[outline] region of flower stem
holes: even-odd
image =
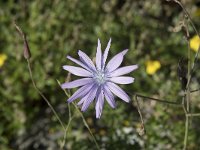
[[[59,122],[65,132],[65,130],[64,123],[63,123],[53,107],[50,103],[49,101],[40,90],[36,85],[35,81],[34,81],[32,72],[31,67],[31,65],[29,59],[26,59],[28,64],[29,73],[32,81],[32,83],[35,89],[38,93],[48,105],[49,107],[52,111],[55,116]]]
[[[74,115],[71,117],[69,117],[68,123],[66,128],[65,131],[64,137],[62,142],[61,149],[62,150],[63,150],[63,149],[65,145],[67,133],[68,130],[72,120],[73,120]],[[69,114],[69,116],[70,116],[70,115]]]
[[[82,115],[84,114],[82,113],[74,102],[72,102],[72,103],[81,116],[82,119],[84,124],[88,130],[90,134],[91,135],[93,140],[95,144],[97,149],[100,150],[100,148],[97,142],[95,137],[91,131],[91,130],[85,119],[86,118]],[[63,90],[67,97],[70,97],[70,95],[66,92],[67,91],[63,89]],[[58,79],[57,81],[60,86],[62,85],[60,83]]]
[[[64,136],[62,144],[60,148],[62,150],[63,150],[65,144],[66,138],[66,134],[68,130],[70,124],[73,118],[71,116],[71,112],[69,107],[69,113],[70,111],[69,116],[70,116],[69,119],[68,123],[66,128],[65,129],[64,123],[63,123],[53,107],[50,103],[49,101],[40,90],[37,86],[33,78],[33,76],[31,66],[29,59],[26,59],[28,64],[29,74],[31,78],[32,83],[35,89],[38,93],[48,105],[49,107],[50,108],[57,119],[62,127],[64,131]]]
[[[140,135],[144,135],[146,131],[145,128],[144,120],[143,119],[140,106],[137,98],[137,95],[135,95],[135,99],[138,111],[138,113],[139,113],[142,125],[142,128],[140,133],[142,134]]]
[[[91,131],[91,130],[87,122],[86,121],[84,116],[83,115],[83,114],[79,109],[75,103],[73,103],[74,106],[78,111],[81,116],[84,123],[84,124],[90,133],[96,146],[98,150],[100,150],[100,148],[96,140],[96,139]]]

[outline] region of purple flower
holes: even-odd
[[[78,105],[82,105],[81,111],[86,111],[89,106],[94,99],[96,99],[96,107],[95,105],[96,113],[96,118],[100,118],[102,111],[104,103],[104,97],[108,103],[112,108],[116,108],[116,104],[114,98],[114,94],[126,102],[130,102],[130,98],[125,91],[120,88],[117,84],[129,84],[134,82],[134,78],[122,75],[127,74],[138,68],[138,65],[133,65],[124,67],[120,67],[124,57],[128,50],[124,50],[116,55],[109,61],[106,66],[106,61],[110,47],[111,43],[111,38],[109,41],[106,48],[104,53],[102,54],[100,41],[98,38],[98,43],[96,55],[96,67],[90,58],[83,52],[80,49],[78,53],[80,60],[75,59],[68,55],[67,58],[82,67],[76,67],[67,65],[63,66],[64,69],[77,76],[83,77],[85,78],[75,80],[71,82],[69,82],[62,84],[62,89],[69,89],[73,88],[80,87],[68,100],[68,102],[72,102],[77,99],[80,98]]]

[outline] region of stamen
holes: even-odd
[[[106,76],[104,71],[100,70],[99,70],[94,74],[94,78],[98,85],[99,84],[100,85],[105,83],[106,81]]]

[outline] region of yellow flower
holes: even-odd
[[[7,55],[3,54],[0,54],[0,68],[3,66],[7,58]]]
[[[160,69],[161,65],[159,61],[155,60],[156,61],[150,60],[146,62],[146,70],[147,74],[151,75],[155,74],[158,69]]]
[[[199,39],[198,35],[196,35],[190,39],[190,48],[196,52],[197,52],[200,45],[200,37]]]

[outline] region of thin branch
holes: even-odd
[[[189,113],[190,109],[190,80],[192,76],[191,71],[192,71],[191,68],[191,51],[190,46],[189,37],[188,22],[185,27],[186,31],[186,36],[188,51],[188,60],[187,75],[187,80],[188,78],[186,89],[186,96],[182,97],[184,98],[182,99],[186,101],[186,108],[185,107],[185,105],[183,105],[184,109],[188,112],[185,112],[185,118],[186,116],[185,125],[185,129],[184,144],[183,150],[186,150],[187,148],[188,137],[189,125],[189,116],[188,118],[187,113]],[[185,10],[187,14],[187,16],[189,16],[190,17],[186,10]],[[194,62],[195,64],[195,61]]]
[[[189,91],[191,92],[189,93],[192,93],[200,91],[200,88],[197,89]]]
[[[186,33],[187,31],[186,35],[188,50],[188,66],[187,77],[188,79],[191,75],[191,52],[190,45],[188,37],[189,37],[188,24],[186,24]],[[188,113],[190,110],[190,83],[189,82],[191,81],[188,80],[186,91],[187,91],[187,96],[186,101],[187,105],[186,105]]]
[[[156,101],[161,103],[165,103],[174,105],[178,105],[181,106],[181,103],[171,101],[163,100],[159,99],[146,96],[139,94],[136,93],[132,95],[136,95],[137,97],[141,97],[142,98],[151,100]]]
[[[186,114],[185,128],[185,132],[184,141],[184,145],[183,150],[187,150],[187,146],[188,136],[188,132],[189,128],[188,130],[189,126],[189,119],[187,115]]]
[[[184,109],[186,119],[185,124],[185,128],[184,145],[183,150],[186,150],[187,148],[188,133],[189,127],[189,118],[188,114],[190,106],[190,92],[191,94],[190,88],[190,84],[194,69],[197,62],[198,56],[200,52],[200,47],[198,44],[198,50],[196,54],[191,68],[189,67],[191,66],[190,62],[188,64],[188,75],[187,77],[188,79],[186,87],[186,94],[183,98],[182,107],[183,105],[183,111]],[[192,20],[190,15],[189,14],[186,9],[180,1],[176,0],[166,0],[169,1],[173,1],[179,5],[182,9],[183,10],[185,15],[189,21],[192,26],[192,27],[200,39],[200,35],[195,26]],[[188,50],[188,55],[189,61],[190,61],[191,61],[191,57],[190,46],[189,40],[188,23],[186,27],[187,35],[186,34],[187,38]],[[194,92],[198,91],[199,90],[194,90]],[[186,104],[186,109],[185,107]]]
[[[200,39],[200,35],[195,26],[190,15],[186,9],[181,2],[177,0],[173,0],[173,1],[179,5],[183,10],[185,14],[185,16],[189,19],[190,23],[192,26],[192,27]],[[200,52],[200,44],[198,47],[198,50],[195,56],[193,64],[191,70],[190,75],[188,79],[188,83],[186,88],[188,88],[189,84],[191,80],[194,69],[198,58],[198,56]],[[167,1],[171,1],[172,0],[167,0]]]
[[[21,29],[16,23],[14,20],[14,25],[17,30],[23,39],[24,41],[26,37],[25,35]]]
[[[185,95],[182,100],[182,105],[186,119],[185,122],[185,132],[183,144],[184,145],[183,150],[186,150],[187,146],[188,133],[189,123],[189,119],[187,115],[188,113],[186,108],[185,107]]]
[[[63,141],[61,146],[61,150],[63,150],[63,149],[65,145],[66,140],[67,132],[72,120],[73,120],[74,114],[72,117],[71,112],[70,106],[68,103],[68,111],[69,117],[67,126],[65,130]],[[68,94],[68,99],[70,96],[70,94]],[[57,82],[59,83],[58,79]]]
[[[73,103],[74,106],[78,111],[81,116],[84,123],[84,124],[90,133],[93,139],[93,141],[94,141],[96,146],[98,150],[100,150],[100,148],[97,142],[95,137],[92,132],[87,122],[86,121],[84,116],[83,115],[83,114],[79,109],[75,103]]]
[[[65,144],[66,138],[66,134],[72,119],[70,109],[69,107],[69,121],[67,125],[67,128],[65,128],[64,124],[49,101],[45,96],[40,90],[37,86],[33,78],[33,72],[32,74],[31,64],[29,60],[31,57],[31,53],[29,47],[28,41],[27,41],[25,33],[23,32],[21,28],[17,25],[15,21],[14,20],[14,25],[17,31],[18,31],[22,38],[24,43],[24,57],[27,61],[29,73],[32,83],[34,87],[37,92],[43,99],[47,104],[55,116],[56,118],[59,122],[63,129],[65,134],[64,133],[64,137],[61,147],[61,149],[63,149]]]
[[[63,140],[61,147],[61,150],[63,150],[63,149],[65,145],[66,140],[67,132],[72,120],[73,120],[74,116],[73,114],[73,116],[69,118],[67,126],[65,130],[65,132]]]
[[[200,88],[197,89],[191,90],[190,89],[190,93],[192,93],[199,92],[200,90]],[[185,92],[184,92],[183,96],[186,96],[187,95],[187,91]]]
[[[187,115],[188,113],[186,108],[185,107],[185,99],[184,101],[185,97],[183,97],[182,102],[182,104],[181,104],[185,114]]]
[[[30,63],[29,59],[27,59],[29,73],[31,78],[32,83],[35,89],[38,93],[48,105],[50,109],[51,109],[53,113],[56,117],[63,129],[65,131],[64,123],[63,123],[58,115],[51,104],[50,103],[49,101],[40,90],[37,86],[33,78],[33,76]]]
[[[27,59],[28,66],[29,72],[29,74],[31,78],[32,83],[35,89],[38,93],[45,101],[48,105],[50,109],[51,109],[53,113],[56,117],[63,129],[65,134],[64,135],[63,141],[61,147],[61,149],[63,149],[65,144],[66,138],[66,134],[68,130],[68,128],[71,122],[72,118],[71,117],[67,125],[67,128],[65,128],[64,123],[63,123],[53,107],[50,103],[49,101],[39,89],[36,84],[33,78],[33,76],[31,66],[29,59]],[[71,116],[71,113],[70,114]]]
[[[135,96],[135,99],[137,107],[138,112],[140,116],[142,128],[139,134],[142,135],[144,135],[146,133],[144,121],[142,116],[141,109],[139,103],[137,99],[137,96]]]
[[[190,114],[190,113],[186,115],[189,117],[200,117],[200,113],[196,113]]]
[[[91,130],[85,119],[85,118],[82,113],[74,102],[72,102],[72,103],[81,116],[82,119],[84,124],[88,130],[90,134],[91,135],[94,142],[98,150],[100,150],[100,148],[97,142],[95,137],[91,131]],[[69,97],[70,95],[66,92],[67,91],[63,89],[64,93]],[[60,86],[62,85],[60,83],[58,79],[57,81]]]

